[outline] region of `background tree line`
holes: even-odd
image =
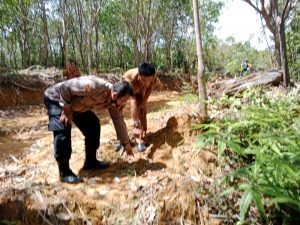
[[[104,71],[110,71],[118,69],[123,70],[137,65],[143,61],[151,61],[157,68],[167,72],[171,71],[192,72],[196,71],[197,61],[195,49],[195,38],[193,24],[192,2],[188,0],[84,0],[1,0],[0,5],[0,66],[16,69],[23,68],[38,64],[46,67],[55,66],[60,68],[64,67],[69,58],[77,60],[82,71],[89,73]],[[199,2],[203,47],[207,73],[219,71],[235,74],[239,72],[241,60],[247,59],[254,64],[255,68],[260,70],[269,69],[276,65],[275,46],[271,46],[271,50],[259,51],[252,47],[249,42],[243,43],[236,42],[233,38],[229,38],[225,41],[221,41],[214,35],[215,25],[224,5],[223,1],[208,0]],[[287,19],[286,31],[287,35],[287,54],[293,76],[297,76],[297,69],[299,69],[299,8],[290,13]]]

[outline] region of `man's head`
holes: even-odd
[[[138,71],[140,75],[148,77],[149,76],[154,76],[155,74],[155,70],[154,66],[148,63],[145,62],[143,63],[139,66]]]
[[[112,99],[116,104],[117,106],[121,106],[125,104],[130,97],[131,96],[133,96],[133,91],[132,87],[130,83],[126,81],[120,81],[115,83],[114,82],[111,94]]]
[[[145,84],[148,84],[152,82],[155,77],[155,67],[148,63],[142,63],[139,67],[138,69],[139,75],[138,77],[139,81]]]

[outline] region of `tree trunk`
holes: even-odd
[[[62,16],[63,20],[62,21],[62,28],[63,32],[62,37],[62,46],[61,52],[62,56],[61,63],[62,68],[64,68],[66,66],[67,56],[67,49],[68,31],[68,21],[66,13],[66,0],[61,0],[60,5],[61,3]]]
[[[225,94],[226,95],[231,96],[237,93],[237,92],[241,92],[255,86],[261,86],[278,85],[282,82],[283,78],[283,74],[281,71],[277,70],[273,70],[268,72],[251,74],[246,76],[233,79],[216,82],[210,85],[209,90],[209,96],[214,98],[218,98]]]
[[[290,78],[288,66],[286,48],[285,27],[285,23],[292,8],[292,3],[295,1],[289,0],[280,1],[283,7],[281,12],[279,12],[278,0],[270,0],[267,9],[265,6],[265,0],[260,0],[261,8],[262,9],[258,8],[257,4],[249,0],[242,0],[249,4],[253,8],[265,19],[266,25],[273,35],[275,44],[275,48],[276,60],[277,67],[281,67],[283,71],[283,83],[285,87],[290,86]]]
[[[276,64],[276,66],[278,69],[281,65],[281,56],[280,45],[279,36],[279,32],[276,33],[272,35],[277,38],[274,38],[275,52]]]
[[[290,85],[290,80],[288,66],[286,50],[285,28],[285,22],[284,20],[285,16],[285,12],[283,9],[282,15],[280,15],[278,5],[278,0],[273,0],[274,2],[274,13],[276,20],[275,19],[276,25],[276,30],[279,43],[280,51],[280,61],[281,69],[283,72],[283,84],[286,88],[287,87]],[[289,0],[286,0],[286,4],[287,4]]]
[[[20,41],[21,50],[22,62],[22,67],[25,68],[29,67],[30,63],[30,59],[28,45],[28,37],[27,24],[26,19],[22,19],[21,17],[21,22],[19,30],[20,32],[20,37],[19,35]]]
[[[120,48],[120,67],[123,68],[125,67],[124,53],[125,47],[124,49],[125,43],[125,36],[123,32],[122,34],[122,40]]]
[[[84,14],[85,22],[86,25],[88,29],[88,74],[90,74],[91,73],[93,57],[93,33],[95,25],[97,21],[98,12],[100,9],[100,5],[99,8],[96,2],[94,2],[90,4],[88,12]]]
[[[196,41],[196,45],[198,64],[198,73],[197,75],[198,79],[198,83],[199,105],[199,112],[206,117],[207,115],[207,103],[206,105],[207,96],[205,84],[205,80],[204,76],[205,66],[204,61],[202,44],[201,35],[201,28],[199,14],[198,4],[198,0],[193,0],[193,10],[195,29]]]
[[[30,66],[30,60],[29,41],[29,36],[28,32],[29,28],[28,20],[27,20],[29,12],[28,6],[24,5],[27,3],[24,3],[22,0],[20,3],[19,1],[20,13],[20,19],[19,17],[20,26],[19,31],[20,29],[20,36],[22,44],[22,50],[21,52],[23,53],[22,58],[22,64],[23,68],[26,68]]]
[[[172,19],[172,23],[171,28],[168,35],[167,35],[168,37],[166,41],[167,43],[167,71],[172,71],[173,69],[173,65],[172,48],[173,38],[174,34],[175,24],[176,20],[175,22],[175,16],[173,16]]]
[[[287,58],[286,43],[285,30],[284,25],[282,26],[280,26],[280,42],[281,60],[281,68],[283,72],[283,83],[285,87],[291,86],[290,85],[290,76],[289,71]]]
[[[43,41],[44,47],[43,45],[44,52],[43,50],[44,62],[44,67],[47,68],[49,63],[49,50],[48,46],[49,44],[48,42],[49,38],[47,22],[47,17],[46,13],[45,4],[44,0],[41,0],[40,3],[40,5],[42,13],[42,23],[43,37]]]
[[[167,72],[171,71],[172,65],[171,53],[171,49],[172,43],[167,43],[167,51],[166,58],[167,60],[166,71],[169,71]]]
[[[77,0],[72,2],[74,6],[75,16],[74,14],[74,19],[71,20],[72,24],[72,28],[77,32],[74,33],[74,37],[76,41],[78,48],[80,58],[81,66],[82,64],[82,68],[85,72],[87,70],[85,62],[84,52],[83,47],[84,46],[83,39],[83,13],[80,5],[82,3]]]
[[[146,62],[150,61],[150,53],[151,39],[152,35],[151,28],[150,22],[151,24],[151,16],[152,0],[149,0],[149,3],[147,13],[148,11],[147,17],[147,21],[145,29],[144,43],[145,41],[144,50],[144,61]]]
[[[15,32],[14,35],[14,41],[12,41],[14,45],[13,55],[14,63],[14,67],[12,68],[18,69],[17,59],[16,54],[16,50],[17,46],[16,48],[17,42],[17,38]]]
[[[28,38],[27,23],[26,21],[25,24],[24,28],[25,32],[22,34],[24,35],[23,38],[23,47],[24,47],[23,52],[24,56],[23,54],[23,67],[25,67],[26,68],[30,66],[30,52],[28,46],[29,36]]]
[[[140,61],[139,45],[138,40],[139,42],[140,24],[140,0],[125,0],[127,1],[122,1],[124,5],[123,4],[123,9],[122,16],[124,24],[125,25],[133,45],[133,53],[134,57],[132,61],[132,62],[136,67],[139,65]]]
[[[98,30],[99,30],[99,22],[96,22],[95,27],[95,44],[96,48],[95,52],[96,70],[98,73],[100,66],[100,42]]]
[[[1,32],[1,37],[2,35],[0,42],[0,56],[1,60],[0,62],[0,66],[5,67],[5,57],[4,48],[4,44],[3,40],[4,40],[6,39],[2,36],[4,36],[4,32]]]
[[[93,53],[92,42],[92,33],[90,30],[88,37],[88,72],[87,70],[88,74],[91,74],[92,64]]]
[[[12,67],[13,63],[12,55],[13,53],[13,44],[12,42],[10,46],[10,43],[7,39],[6,43],[8,55],[9,60],[8,61],[8,66],[11,67]],[[4,55],[4,50],[3,53]]]
[[[141,1],[137,0],[136,5],[136,23],[135,32],[133,40],[135,60],[135,65],[137,68],[138,64],[139,66],[140,60],[138,45],[138,36],[140,29],[139,30],[140,26],[140,14],[139,16],[140,12],[140,2]]]

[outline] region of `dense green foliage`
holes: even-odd
[[[295,80],[299,80],[300,78],[300,8],[296,9],[298,10],[295,10],[292,16],[292,19],[287,30],[287,39],[288,57],[288,61],[291,74],[291,77]]]
[[[117,68],[127,69],[134,66],[139,62],[146,60],[151,61],[160,69],[168,71],[195,69],[195,63],[196,59],[194,41],[192,9],[191,1],[187,0],[142,0],[138,1],[128,0],[110,0],[92,1],[72,0],[68,1],[62,0],[31,0],[23,1],[16,0],[12,1],[0,1],[1,18],[0,23],[0,67],[22,68],[37,64],[44,66],[54,66],[61,67],[65,65],[68,58],[73,58],[77,60],[82,70],[90,73],[89,68],[100,70],[109,70]],[[208,51],[211,47],[214,29],[223,5],[220,1],[203,1],[201,14],[203,22],[203,41]]]
[[[215,48],[215,68],[224,68],[224,72],[233,76],[239,75],[241,71],[241,62],[244,60],[248,60],[253,66],[256,71],[264,71],[272,68],[272,63],[269,51],[259,51],[252,47],[249,42],[242,43],[240,42],[236,42],[233,37],[229,37],[226,41]]]
[[[69,57],[77,60],[81,68],[84,72],[122,70],[135,66],[139,62],[146,60],[153,62],[158,69],[165,71],[176,71],[190,73],[196,73],[197,60],[195,52],[194,27],[193,22],[191,1],[187,0],[176,1],[172,0],[142,0],[138,1],[128,0],[110,0],[92,1],[72,0],[68,1],[62,0],[45,0],[7,1],[0,1],[0,66],[16,69],[38,64],[47,67],[52,66],[63,67]],[[202,37],[207,76],[209,77],[211,73],[226,73],[236,77],[240,72],[240,63],[247,58],[257,71],[270,69],[272,65],[269,51],[259,51],[250,46],[249,42],[241,43],[235,42],[234,38],[229,38],[225,41],[218,40],[214,34],[215,26],[224,5],[223,1],[208,0],[199,2],[200,10]],[[299,15],[299,9],[291,15],[292,20],[287,27],[289,61],[294,79],[299,68],[299,37],[298,33]]]
[[[212,147],[217,150],[220,163],[228,156],[235,162],[236,155],[242,163],[237,163],[235,171],[227,175],[224,181],[229,183],[231,187],[222,194],[227,194],[237,190],[243,192],[240,202],[240,215],[239,219],[242,224],[245,220],[251,203],[254,203],[261,215],[262,219],[267,220],[281,219],[289,224],[287,221],[296,218],[291,216],[294,212],[300,213],[300,121],[299,117],[300,109],[299,105],[300,99],[300,95],[299,88],[292,91],[286,96],[278,95],[277,97],[273,93],[267,92],[262,88],[257,88],[244,93],[242,98],[231,97],[233,98],[224,97],[213,105],[222,105],[230,108],[231,113],[220,120],[214,120],[213,123],[196,126],[197,129],[201,128],[204,131],[198,137],[198,146],[200,150],[204,147]],[[270,213],[266,213],[266,208],[274,206],[275,210]],[[241,168],[237,165],[243,165]]]
[[[32,65],[40,65],[46,67],[54,66],[62,68],[70,58],[77,60],[83,72],[90,73],[104,71],[122,71],[135,66],[143,61],[151,61],[160,70],[167,72],[182,72],[196,75],[197,60],[195,50],[194,29],[192,11],[192,2],[188,0],[138,0],[103,0],[97,1],[67,0],[2,0],[0,4],[0,67],[16,69],[26,68]],[[206,69],[206,77],[211,78],[215,74],[225,74],[233,76],[239,76],[241,69],[241,62],[246,58],[256,71],[270,70],[275,64],[274,50],[257,51],[248,41],[244,43],[236,42],[231,36],[226,40],[219,40],[214,33],[221,11],[226,3],[219,0],[199,1],[204,56]],[[290,15],[286,27],[288,62],[290,67],[291,77],[295,80],[299,79],[300,54],[299,33],[299,9],[294,9]],[[275,48],[272,42],[270,48]]]

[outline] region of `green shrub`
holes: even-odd
[[[237,180],[238,184],[231,187],[223,192],[224,195],[236,191],[241,191],[243,192],[240,202],[240,212],[239,223],[244,223],[250,204],[254,203],[258,209],[262,218],[268,220],[277,215],[266,215],[265,208],[271,205],[275,206],[284,217],[288,218],[290,214],[296,212],[300,213],[300,142],[299,93],[297,90],[293,96],[277,98],[274,96],[270,97],[265,93],[263,88],[257,88],[244,93],[242,101],[245,103],[238,112],[239,115],[236,120],[225,119],[208,124],[196,125],[196,129],[202,129],[203,131],[197,138],[197,144],[200,153],[202,148],[208,146],[217,149],[219,161],[222,161],[227,150],[240,157],[244,162],[244,166],[227,175],[223,181],[230,185],[232,180]]]

